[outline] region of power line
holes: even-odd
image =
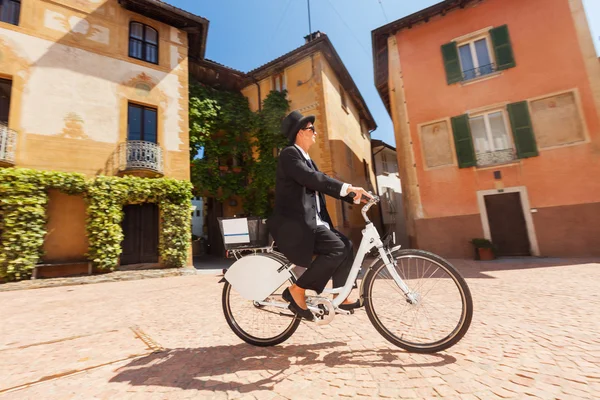
[[[386,13],[383,5],[382,0],[378,0],[380,6],[386,22],[387,24],[389,21],[389,20]]]
[[[287,4],[281,16],[271,39],[273,39],[273,37],[275,37],[279,29],[284,18],[291,3],[291,0],[288,0]]]
[[[330,6],[334,11],[340,19],[342,22],[350,32],[353,37],[363,50],[367,56],[370,56],[369,52],[366,49],[354,33],[351,27],[347,24],[343,18],[338,12],[333,5],[329,0],[327,0]]]
[[[273,52],[273,47],[272,47],[274,39],[277,37],[277,34],[287,12],[292,0],[288,0],[288,1],[284,10],[279,19],[279,21],[269,41],[268,42],[268,48],[269,54],[267,54],[267,57],[270,57]],[[267,51],[266,47],[264,50]]]

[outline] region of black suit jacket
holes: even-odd
[[[279,249],[292,263],[306,267],[310,265],[313,253],[316,228],[317,197],[315,192],[319,192],[319,196],[321,200],[321,219],[329,224],[333,231],[333,224],[327,210],[324,194],[340,199],[340,193],[343,183],[319,171],[313,161],[311,168],[302,154],[295,146],[290,146],[283,149],[279,157],[276,179],[274,214],[268,219],[269,230]],[[343,197],[344,201],[353,202],[349,197]]]

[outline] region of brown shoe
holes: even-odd
[[[307,320],[312,321],[314,320],[314,316],[310,310],[301,308],[295,301],[288,288],[286,288],[282,294],[283,299],[290,303],[288,307],[290,310],[299,316]]]

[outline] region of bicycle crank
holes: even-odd
[[[335,315],[335,311],[334,307],[332,303],[329,299],[323,298],[307,298],[307,304],[315,316],[315,323],[318,325],[326,325],[330,323],[334,319]],[[316,308],[319,311],[317,312],[312,311]]]

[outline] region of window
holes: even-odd
[[[469,122],[473,139],[474,148],[477,154],[507,150],[513,148],[508,134],[503,111],[496,111],[469,118]]]
[[[157,113],[156,109],[142,106],[130,103],[128,109],[128,135],[127,139],[130,141],[135,140],[139,140],[148,142],[157,143]]]
[[[11,93],[11,89],[12,83],[10,80],[0,79],[0,124],[8,125],[8,120],[10,111]]]
[[[509,162],[517,158],[525,158],[538,156],[537,144],[532,125],[527,102],[524,101],[507,105],[506,109],[489,111],[473,115],[463,115],[451,118],[456,152],[459,168],[490,165]]]
[[[483,76],[488,75],[495,71],[505,70],[516,66],[507,24],[487,31],[479,31],[441,46],[442,55],[448,84],[474,79]]]
[[[158,34],[155,29],[143,24],[136,22],[131,22],[130,25],[129,48],[129,55],[130,57],[146,61],[156,64],[158,64]]]
[[[382,172],[386,173],[389,172],[388,169],[388,163],[387,158],[385,152],[382,152],[381,154],[382,168]]]
[[[511,161],[516,158],[514,152],[512,142],[508,130],[504,112],[500,110],[482,114],[477,116],[470,117],[469,124],[471,131],[474,149],[476,154],[477,165],[487,165]]]
[[[19,24],[20,9],[21,1],[19,0],[0,0],[0,21],[15,25]]]
[[[461,68],[464,80],[468,80],[494,72],[494,67],[488,44],[488,37],[487,36],[480,38],[465,43],[458,46]]]
[[[200,210],[196,210],[196,217],[200,217],[201,215]]]
[[[396,213],[396,207],[395,192],[392,188],[388,187],[384,187],[384,197],[386,201],[387,207],[389,213]]]
[[[280,92],[284,90],[286,90],[286,85],[285,78],[283,73],[279,73],[281,74],[277,74],[272,77],[272,86],[273,90]]]
[[[347,108],[347,104],[346,95],[343,87],[340,83],[339,87],[339,91],[341,100],[341,105],[344,110],[348,111]]]

